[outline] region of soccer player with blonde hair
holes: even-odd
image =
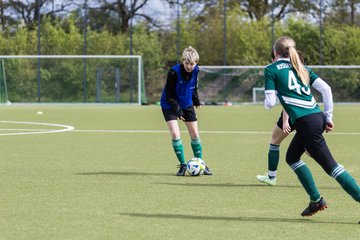
[[[180,164],[177,176],[184,176],[186,171],[186,162],[184,154],[184,147],[181,138],[178,120],[184,121],[187,128],[191,139],[191,146],[193,151],[194,157],[203,159],[202,145],[199,134],[197,119],[195,108],[200,108],[201,106],[198,96],[197,85],[199,69],[198,65],[199,59],[199,54],[193,47],[189,46],[184,49],[182,56],[182,63],[174,66],[168,72],[165,86],[163,90],[160,102],[162,111],[164,117],[171,135],[173,149]],[[205,166],[204,175],[213,175],[209,168]]]
[[[276,95],[289,116],[291,122],[294,126],[296,132],[288,148],[286,155],[286,162],[294,172],[309,196],[310,202],[300,215],[305,216],[311,216],[321,210],[327,209],[327,204],[325,200],[318,191],[310,170],[301,158],[306,149],[310,155],[324,170],[327,174],[335,179],[341,186],[355,201],[360,202],[360,187],[352,176],[346,171],[344,167],[336,162],[331,153],[323,136],[323,131],[328,132],[334,130],[333,115],[333,106],[332,91],[328,84],[319,77],[309,68],[303,64],[296,50],[296,45],[294,40],[287,36],[282,36],[276,40],[274,47],[274,53],[277,61],[267,66],[264,73],[265,77],[265,100],[264,104],[266,108],[272,108],[276,103]],[[314,86],[321,91],[324,104],[324,111],[321,110],[311,92],[310,86]]]
[[[286,111],[282,110],[280,116],[278,120],[273,128],[270,141],[268,153],[268,172],[263,175],[257,175],[257,179],[262,183],[272,186],[276,185],[277,180],[276,175],[277,177],[277,170],[279,162],[280,154],[280,145],[285,138],[294,130],[294,128],[289,119],[289,117]],[[276,62],[277,58],[275,56],[275,52],[272,48],[271,55],[271,63]],[[304,57],[302,53],[297,49],[299,56],[302,63],[304,63]]]

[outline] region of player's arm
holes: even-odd
[[[333,130],[334,128],[334,124],[332,120],[333,114],[333,99],[331,87],[323,80],[319,77],[312,83],[313,88],[315,89],[321,93],[324,105],[324,113],[326,117],[327,126],[326,127],[326,131],[328,132]]]
[[[177,114],[177,116],[181,119],[182,116],[184,115],[177,101],[176,100],[176,90],[177,74],[174,70],[170,70],[168,73],[165,88],[165,96],[167,101],[171,104],[173,109]]]
[[[198,95],[198,85],[196,82],[196,85],[193,91],[192,99],[193,103],[193,106],[196,108],[200,108],[201,106],[200,101]]]
[[[265,96],[264,105],[266,109],[269,109],[275,106],[276,102],[276,95],[274,78],[273,73],[267,68],[265,68],[264,76],[265,78]]]
[[[269,109],[275,106],[276,104],[276,91],[274,90],[265,90],[265,98],[264,105],[266,109]]]
[[[291,133],[291,128],[289,122],[289,116],[285,110],[284,108],[282,111],[283,126],[282,124],[283,128],[282,129],[285,134],[287,134]]]

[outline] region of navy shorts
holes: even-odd
[[[182,110],[184,114],[184,116],[183,116],[186,122],[193,122],[197,121],[197,117],[195,111],[195,110],[192,106],[184,109],[182,109]],[[162,112],[164,117],[166,121],[175,120],[179,119],[176,113],[173,109],[162,109]]]

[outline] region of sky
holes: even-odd
[[[157,16],[158,20],[162,22],[162,24],[166,25],[170,23],[175,19],[177,15],[176,8],[171,9],[168,4],[165,4],[164,1],[160,0],[149,0],[147,6],[142,9],[142,12],[148,14],[152,16]]]
[[[169,4],[164,0],[148,0],[147,5],[139,10],[138,13],[142,13],[150,16],[154,18],[158,21],[159,21],[161,26],[164,27],[170,27],[170,24],[173,23],[177,16],[177,9],[176,7],[170,8]],[[54,9],[59,9],[62,2],[66,2],[68,1],[58,0],[53,0],[53,2],[50,1],[47,7],[50,8],[54,7]],[[98,4],[96,0],[88,0],[88,7],[98,7]],[[77,0],[76,2],[79,4],[84,4],[86,0]],[[108,2],[114,1],[116,0],[108,0]],[[51,4],[53,3],[54,5]]]

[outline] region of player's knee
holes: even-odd
[[[286,154],[286,163],[290,166],[299,161],[300,160],[300,156],[295,155],[294,156],[293,151],[289,151],[289,148]]]
[[[176,132],[171,132],[171,138],[174,140],[180,139],[181,135],[180,137],[180,133]]]
[[[290,166],[291,166],[295,163],[299,161],[299,159],[296,159],[291,156],[287,155],[286,158],[286,163]]]

